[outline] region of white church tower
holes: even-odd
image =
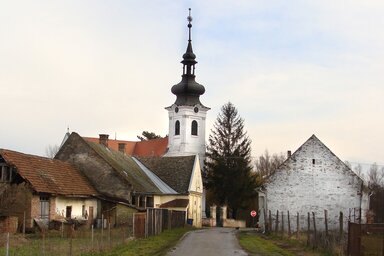
[[[169,127],[168,150],[165,156],[179,156],[194,155],[198,154],[201,161],[205,158],[206,147],[205,142],[206,116],[207,111],[211,109],[203,105],[200,101],[199,96],[205,93],[205,87],[195,81],[195,72],[196,56],[193,52],[192,48],[191,37],[192,18],[189,13],[188,20],[189,38],[186,52],[183,56],[183,60],[181,62],[183,65],[182,81],[172,87],[171,92],[177,96],[175,103],[170,106],[165,108],[168,112],[169,116]]]

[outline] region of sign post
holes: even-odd
[[[255,227],[254,222],[255,217],[257,216],[257,212],[254,210],[253,209],[250,213],[250,214],[252,218],[252,226]]]

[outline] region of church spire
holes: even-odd
[[[189,7],[189,16],[187,17],[188,23],[187,28],[188,26],[188,33],[189,33],[187,49],[183,56],[183,60],[180,62],[183,64],[183,68],[182,81],[179,83],[173,86],[171,90],[177,97],[175,104],[179,106],[182,105],[187,105],[192,106],[197,104],[201,104],[199,98],[200,95],[204,94],[205,90],[204,85],[198,84],[195,80],[195,72],[196,56],[193,52],[192,45],[191,33],[192,23],[191,10]]]

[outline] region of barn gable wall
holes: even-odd
[[[361,208],[361,198],[362,180],[355,174],[323,144],[323,143],[313,136],[295,152],[271,178],[266,186],[267,198],[267,209],[276,215],[276,211],[283,211],[286,216],[288,210],[290,214],[296,215],[298,211],[301,216],[301,227],[306,229],[306,217],[308,212],[314,212],[318,218],[317,226],[319,230],[324,229],[324,210],[328,210],[328,225],[330,229],[337,229],[339,226],[339,214],[341,210],[344,215],[345,228],[351,212],[351,218],[355,218],[354,214],[359,215],[352,208]],[[294,227],[296,222],[292,221]]]

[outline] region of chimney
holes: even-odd
[[[291,151],[289,149],[287,152],[287,158],[290,158],[291,156]]]
[[[104,146],[107,147],[108,147],[108,139],[109,135],[107,134],[99,134],[99,144]]]
[[[118,151],[124,154],[125,154],[126,147],[126,143],[118,143]]]

